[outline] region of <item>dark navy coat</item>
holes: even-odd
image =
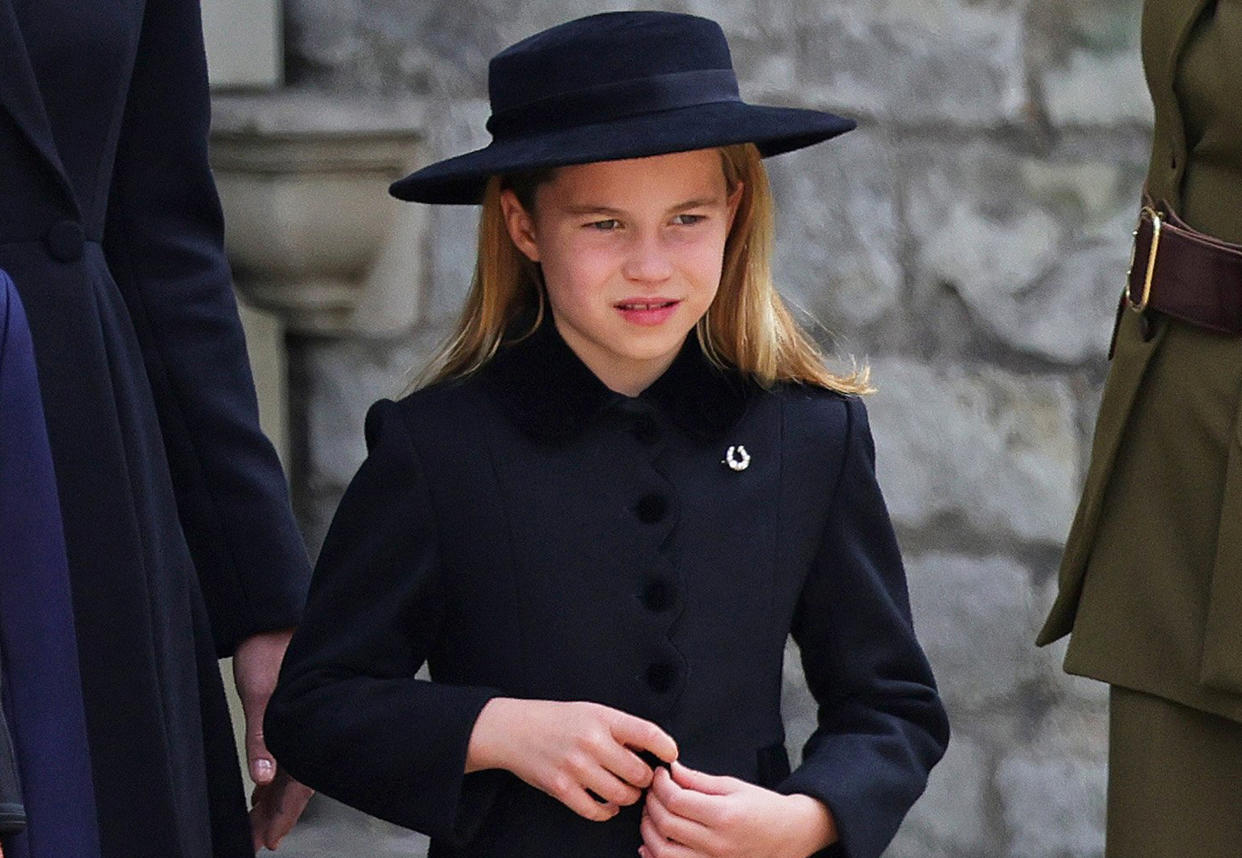
[[[255,399],[222,244],[220,212],[207,162],[208,94],[197,0],[0,0],[0,264],[15,282],[28,315],[63,518],[102,850],[106,858],[251,856],[240,775],[216,662],[248,634],[293,625],[298,620],[308,569],[275,453],[258,431]]]
[[[929,668],[912,630],[902,564],[874,474],[872,445],[862,402],[816,388],[783,386],[768,392],[708,365],[692,336],[667,372],[636,399],[609,392],[547,324],[463,382],[440,384],[373,408],[366,423],[370,452],[340,505],[317,566],[305,621],[295,636],[267,717],[267,741],[298,778],[358,808],[433,836],[432,856],[631,857],[640,842],[637,805],[605,823],[588,822],[505,771],[463,774],[467,744],[478,711],[493,696],[596,701],[654,721],[674,736],[686,765],[822,799],[836,816],[843,844],[830,854],[874,858],[887,845],[945,747],[948,727]],[[819,726],[790,774],[780,710],[782,655],[790,632],[799,645],[810,687],[819,704]],[[726,466],[727,450],[740,444],[751,459],[743,471]],[[435,682],[414,678],[425,661]]]
[[[67,563],[56,483],[47,439],[30,334],[20,300],[10,278],[0,270],[0,661],[3,665],[4,706],[13,735],[20,784],[5,784],[6,791],[0,798],[0,821],[9,801],[20,800],[30,813],[25,832],[4,838],[5,858],[47,855],[99,858],[99,847]]]

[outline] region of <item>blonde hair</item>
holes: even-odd
[[[737,368],[765,388],[781,382],[809,384],[848,394],[870,393],[869,370],[865,366],[846,376],[828,371],[823,353],[793,318],[772,282],[773,206],[767,175],[757,148],[750,143],[719,147],[728,192],[732,193],[741,182],[743,190],[725,247],[721,282],[715,299],[695,328],[703,352],[716,366]],[[497,352],[511,323],[525,311],[534,311],[534,320],[529,329],[518,333],[514,340],[528,336],[542,321],[547,309],[539,268],[515,247],[507,230],[500,203],[501,191],[511,187],[524,207],[531,211],[537,186],[550,179],[556,171],[549,169],[511,177],[493,177],[486,187],[480,219],[477,260],[471,290],[455,332],[434,359],[416,385],[466,376],[482,368]]]

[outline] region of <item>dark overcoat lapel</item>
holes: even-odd
[[[32,70],[28,53],[17,22],[12,0],[0,0],[0,102],[8,112],[11,120],[30,146],[43,161],[43,170],[51,173],[69,205],[76,209],[76,200],[55,145],[43,100]]]

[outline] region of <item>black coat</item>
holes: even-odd
[[[546,324],[536,335],[502,352],[479,375],[374,406],[366,421],[370,454],[343,499],[321,554],[304,623],[296,634],[268,713],[267,736],[278,757],[303,781],[375,815],[432,834],[434,856],[632,856],[639,843],[637,806],[606,823],[588,822],[504,771],[463,774],[466,748],[476,715],[491,696],[597,701],[654,721],[673,735],[688,766],[817,797],[831,806],[843,839],[842,856],[873,858],[890,840],[945,747],[948,726],[927,663],[913,634],[899,553],[873,473],[871,441],[862,402],[815,388],[783,387],[767,393],[708,365],[692,336],[669,370],[637,399],[610,393]],[[783,648],[790,632],[798,643],[820,718],[801,765],[790,775],[779,704]],[[723,462],[729,445],[744,445],[750,466],[734,471]],[[434,683],[413,677],[426,660]]]
[[[207,162],[208,94],[198,6],[195,0],[0,0],[0,266],[12,275],[29,317],[64,523],[103,854],[109,858],[250,855],[239,773],[216,661],[246,635],[297,623],[307,574],[305,554],[291,516],[284,481],[272,448],[258,431],[255,398],[222,244],[220,212]]]

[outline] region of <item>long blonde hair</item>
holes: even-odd
[[[728,193],[732,193],[741,182],[743,190],[725,246],[721,282],[715,299],[695,328],[703,353],[718,366],[736,368],[766,388],[781,381],[808,384],[857,395],[872,391],[866,366],[842,376],[827,370],[823,353],[793,318],[772,282],[773,204],[767,175],[757,148],[750,143],[719,147]],[[429,383],[466,376],[480,369],[496,354],[511,323],[525,311],[533,311],[534,323],[516,336],[521,339],[537,328],[548,310],[538,267],[519,251],[510,238],[499,201],[503,189],[512,188],[525,209],[532,211],[536,188],[555,174],[554,168],[511,177],[493,177],[488,183],[482,203],[476,264],[471,290],[454,334],[435,357],[419,382]]]

